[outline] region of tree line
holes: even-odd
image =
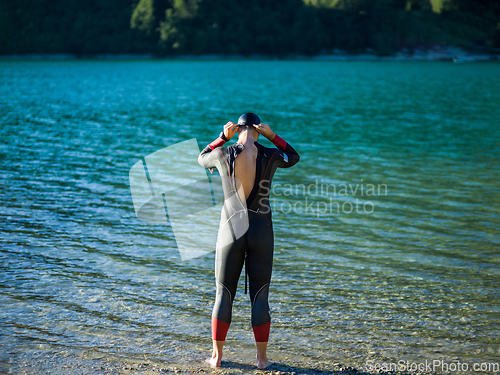
[[[197,55],[215,54],[220,55],[260,55],[284,57],[295,55],[311,55],[341,50],[350,53],[372,52],[382,56],[403,50],[426,49],[436,45],[458,47],[489,52],[500,50],[500,0],[187,0],[0,0],[0,54],[51,54],[66,53],[81,56],[90,56],[98,54],[149,54],[164,56],[192,54]]]

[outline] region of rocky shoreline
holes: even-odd
[[[239,362],[227,361],[222,361],[222,367],[218,368],[211,368],[207,363],[201,362],[193,362],[189,365],[183,364],[170,365],[149,363],[148,362],[129,364],[110,363],[97,365],[90,368],[86,368],[90,373],[101,374],[142,374],[146,375],[169,374],[200,374],[229,375],[244,374],[267,375],[301,375],[305,374],[312,375],[373,375],[369,373],[339,363],[335,363],[331,365],[317,364],[312,366],[295,362],[290,362],[289,364],[273,363],[268,369],[260,370],[254,366]],[[82,366],[65,366],[65,369],[73,373],[82,373]],[[403,373],[397,372],[378,372],[375,374],[383,374],[400,375]],[[412,375],[422,375],[425,373],[417,372],[412,372]]]
[[[123,375],[141,374],[146,375],[171,374],[201,374],[224,375],[249,374],[254,375],[369,375],[379,374],[402,375],[402,372],[389,372],[379,371],[370,373],[341,363],[311,362],[305,362],[289,358],[275,361],[267,370],[258,370],[251,359],[238,356],[231,356],[231,360],[222,360],[222,367],[212,368],[200,355],[184,360],[166,361],[165,359],[153,358],[144,359],[123,357],[119,358],[111,356],[95,354],[93,358],[82,354],[76,355],[64,355],[49,353],[42,355],[26,356],[11,359],[7,361],[0,361],[0,374],[6,373],[13,374],[28,374],[32,375],[49,373],[53,375],[68,374],[92,375],[97,374],[114,375],[118,374]],[[433,372],[411,372],[411,375],[433,375]]]
[[[358,54],[350,54],[340,50],[324,51],[320,54],[311,56],[301,55],[296,55],[285,57],[281,57],[261,55],[241,56],[243,55],[180,55],[163,57],[159,57],[152,54],[106,54],[82,56],[78,56],[70,54],[33,54],[11,55],[0,55],[0,60],[78,60],[82,59],[101,60],[309,60],[332,61],[449,61],[457,63],[472,62],[485,62],[500,61],[500,51],[496,53],[485,53],[471,52],[460,48],[452,47],[436,47],[431,49],[409,51],[404,49],[391,55],[387,55],[383,56],[375,54],[373,50],[368,50],[364,53]]]

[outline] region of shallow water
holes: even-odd
[[[100,61],[0,61],[1,210],[0,289],[0,369],[19,370],[19,366],[50,367],[52,373],[65,373],[63,363],[85,366],[90,361],[148,361],[156,363],[200,363],[210,352],[210,317],[214,294],[214,253],[182,262],[170,225],[150,225],[136,218],[129,185],[129,169],[143,157],[174,143],[196,138],[201,149],[216,137],[224,123],[247,111],[255,112],[298,151],[302,160],[293,168],[275,173],[273,195],[275,242],[275,259],[270,298],[272,326],[269,356],[283,364],[292,359],[308,365],[341,363],[366,369],[366,362],[434,361],[478,363],[500,361],[499,287],[500,243],[500,64],[405,63],[285,61],[170,61],[112,62]],[[254,347],[248,296],[243,294],[244,277],[240,279],[225,355],[228,360],[251,363]]]

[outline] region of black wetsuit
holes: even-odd
[[[269,337],[270,319],[268,300],[269,286],[272,270],[274,241],[269,196],[272,177],[278,167],[285,168],[291,167],[299,161],[299,154],[287,143],[276,135],[272,142],[280,148],[267,148],[255,142],[257,150],[255,182],[252,191],[244,203],[238,195],[234,169],[235,159],[244,148],[243,144],[235,143],[227,147],[220,147],[224,142],[220,138],[209,145],[201,152],[198,161],[205,168],[217,168],[221,177],[224,194],[224,205],[221,215],[221,222],[218,235],[216,250],[215,272],[217,291],[212,317],[212,339],[224,342],[231,320],[232,306],[243,265],[246,261],[245,270],[248,275],[252,312],[251,319],[256,342],[267,342]]]

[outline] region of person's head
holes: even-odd
[[[261,122],[259,117],[253,113],[244,113],[239,117],[237,131],[239,136],[242,132],[250,131],[248,132],[250,132],[257,138],[259,134],[253,125],[254,124],[260,124]]]

